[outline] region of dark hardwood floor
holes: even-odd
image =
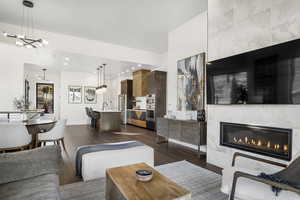
[[[156,137],[155,132],[149,130],[136,127],[129,125],[122,127],[122,132],[130,133],[126,135],[117,133],[109,132],[98,132],[88,126],[84,125],[78,125],[74,126],[68,126],[65,136],[66,152],[63,152],[63,157],[64,163],[62,176],[61,174],[60,179],[60,184],[68,184],[82,180],[80,178],[75,176],[75,154],[77,147],[83,145],[105,143],[118,142],[122,141],[135,140],[142,142],[152,147],[155,151],[155,166],[178,161],[186,160],[194,164],[213,171],[217,173],[221,173],[221,169],[215,166],[206,163],[206,158],[204,157],[199,158],[198,154],[191,150],[181,146],[170,142],[168,146],[166,143],[160,144],[156,144]]]

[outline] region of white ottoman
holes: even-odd
[[[93,179],[102,178],[106,176],[106,169],[116,167],[138,163],[144,162],[153,167],[154,165],[154,151],[150,146],[145,145],[143,146],[132,147],[127,149],[115,150],[108,150],[84,154],[82,157],[82,176],[84,181],[93,180]],[[113,143],[116,144],[122,144],[134,141],[126,141],[128,142]]]

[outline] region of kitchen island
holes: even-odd
[[[100,118],[97,122],[97,127],[99,131],[120,131],[121,129],[121,122],[122,124],[121,117],[121,113],[120,111],[110,110],[105,110],[97,111],[97,110],[95,111],[100,113]]]

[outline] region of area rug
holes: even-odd
[[[157,170],[178,184],[190,191],[191,191],[193,200],[225,200],[229,197],[220,192],[221,182],[221,176],[210,171],[199,167],[190,163],[186,161],[177,162],[168,164],[155,167]],[[83,199],[88,200],[105,200],[105,178],[86,182],[79,182],[62,186],[60,187],[62,195],[62,199],[67,200],[79,200]]]

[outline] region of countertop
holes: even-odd
[[[115,113],[113,112],[117,113],[121,113],[121,111],[115,110],[95,110],[96,112],[105,113]]]
[[[127,109],[127,111],[135,111],[142,112],[146,112],[146,109]]]

